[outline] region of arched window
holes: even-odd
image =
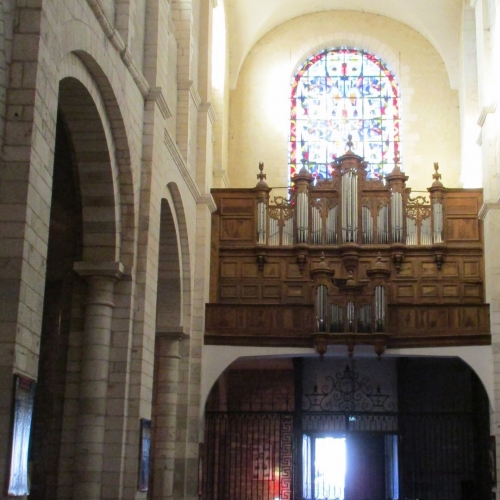
[[[366,51],[344,47],[324,50],[309,58],[294,76],[291,91],[291,123],[289,147],[290,179],[304,166],[316,177],[329,178],[333,160],[347,151],[348,135],[352,136],[352,150],[369,163],[369,178],[379,178],[391,172],[395,164],[400,161],[399,153],[400,129],[399,107],[400,97],[398,85],[393,74],[381,60]]]

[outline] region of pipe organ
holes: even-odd
[[[315,346],[321,355],[331,344],[345,344],[351,354],[357,344],[371,344],[380,355],[386,347],[484,344],[490,342],[488,305],[484,303],[482,227],[477,215],[482,202],[482,190],[449,189],[443,186],[437,164],[434,165],[433,183],[425,194],[413,194],[406,184],[408,177],[397,167],[383,180],[368,178],[366,162],[350,151],[334,162],[330,178],[314,179],[304,167],[295,177],[288,198],[272,196],[260,163],[257,186],[252,189],[219,189],[212,192],[218,208],[212,219],[211,292],[206,311],[206,342],[218,344]]]

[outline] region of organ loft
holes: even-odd
[[[386,348],[490,344],[489,306],[485,302],[482,222],[476,216],[482,204],[482,189],[446,189],[441,180],[438,164],[434,164],[433,182],[426,193],[413,193],[407,185],[408,178],[397,165],[384,179],[371,176],[364,160],[349,150],[334,161],[327,178],[314,178],[305,166],[296,174],[286,196],[275,196],[265,180],[264,165],[260,163],[257,186],[249,189],[215,189],[211,191],[218,207],[212,218],[212,232],[210,301],[206,307],[206,343],[218,345],[248,345],[301,347],[314,346],[322,356],[330,345],[345,345],[350,356],[358,345],[370,345],[381,356]]]

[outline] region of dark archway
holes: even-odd
[[[204,498],[208,500],[238,498],[244,500],[258,496],[264,500],[283,498],[306,500],[321,498],[350,500],[420,498],[431,500],[485,500],[491,497],[491,479],[488,458],[489,428],[489,406],[486,391],[474,371],[459,358],[402,357],[398,358],[325,358],[323,362],[315,358],[279,358],[241,359],[232,364],[213,387],[206,404],[205,437]],[[330,456],[320,468],[317,450],[325,445],[325,438],[344,440],[346,451],[343,459]],[[330,468],[332,478],[343,460],[346,472],[342,483],[328,477],[325,470]]]
[[[89,90],[77,79],[69,77],[60,81],[56,133],[44,303],[38,377],[33,424],[33,438],[30,459],[32,463],[31,498],[46,500],[57,497],[60,489],[67,488],[70,496],[74,475],[87,470],[77,462],[86,451],[73,438],[81,434],[82,409],[91,414],[95,397],[89,406],[88,386],[85,393],[82,360],[85,356],[85,345],[90,343],[83,333],[85,322],[85,307],[89,297],[87,283],[74,271],[75,263],[83,261],[96,264],[116,261],[120,246],[119,179],[114,166],[114,149],[111,135]],[[102,380],[102,386],[107,386],[107,380]]]
[[[59,113],[57,122],[48,248],[44,307],[42,325],[38,378],[34,412],[33,438],[31,450],[32,473],[30,498],[37,500],[54,498],[57,489],[66,384],[66,370],[72,314],[72,301],[75,284],[81,288],[81,281],[73,270],[74,261],[82,259],[82,213],[78,179],[71,140],[65,121]]]

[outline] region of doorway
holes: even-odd
[[[377,498],[390,498],[395,500],[399,499],[397,436],[371,433],[353,433],[345,436],[325,435],[312,435],[304,434],[302,445],[302,455],[303,499],[310,499],[347,500]]]

